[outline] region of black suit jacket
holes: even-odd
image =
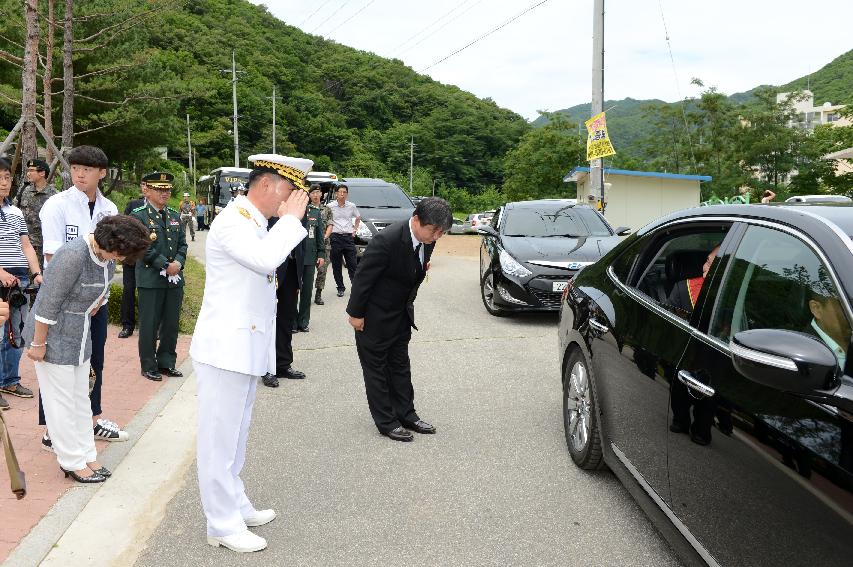
[[[304,264],[305,248],[307,239],[303,239],[293,250],[293,254],[296,267],[297,281],[297,289],[301,289],[302,285],[303,271],[301,268]],[[289,257],[277,268],[276,273],[280,287],[284,280],[288,263],[290,259]],[[279,219],[278,217],[271,217],[268,222],[268,231],[272,228]],[[306,220],[303,216],[302,225],[307,229]]]
[[[425,276],[425,269],[415,254],[408,220],[390,226],[376,234],[371,240],[357,268],[346,312],[351,316],[365,319],[364,334],[377,339],[387,338],[398,334],[404,326],[415,327],[414,302],[419,288]],[[424,245],[424,266],[429,261],[435,243]]]

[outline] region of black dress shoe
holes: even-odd
[[[422,420],[419,420],[415,422],[403,422],[404,427],[406,428],[422,434],[436,434],[436,428],[432,425]]]
[[[134,330],[133,327],[126,326],[121,329],[118,335],[118,338],[126,338],[130,337],[133,333]]]
[[[402,427],[397,427],[393,430],[386,432],[381,433],[395,441],[399,441],[408,442],[413,441],[413,436],[411,432],[407,430]]]
[[[337,296],[339,297],[343,297],[345,294],[345,289],[338,289],[337,292]]]
[[[279,387],[279,383],[278,378],[274,375],[267,373],[262,377],[262,381],[265,386],[274,388]]]
[[[167,376],[172,377],[183,377],[183,373],[175,368],[159,368],[159,372]]]
[[[688,433],[689,429],[689,425],[685,425],[678,421],[673,421],[669,427],[669,430],[674,433]]]
[[[306,379],[306,374],[291,367],[288,367],[283,373],[277,374],[277,378],[278,377],[290,379]]]
[[[144,371],[143,370],[142,375],[146,378],[153,381],[162,381],[162,377],[160,373],[155,371]]]
[[[298,332],[309,332],[309,327],[307,326],[303,327],[299,327],[297,328]]]

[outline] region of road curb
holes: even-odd
[[[134,434],[128,442],[110,444],[99,455],[99,460],[115,474],[107,482],[97,487],[76,486],[67,492],[11,553],[4,564],[10,567],[41,565],[95,564],[104,565],[131,565],[164,514],[166,505],[183,484],[186,471],[192,463],[195,455],[196,385],[190,358],[180,368],[188,378],[170,378],[126,426],[127,430]],[[105,528],[109,533],[109,542],[103,538]]]

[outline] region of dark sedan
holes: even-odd
[[[853,562],[853,365],[850,361],[853,282],[853,206],[791,206],[741,205],[705,207],[676,213],[643,228],[575,278],[564,293],[559,330],[566,441],[572,460],[584,470],[609,465],[688,563],[718,565],[848,566]]]
[[[481,295],[485,308],[490,314],[499,316],[511,311],[555,311],[559,309],[561,293],[569,280],[582,268],[597,260],[620,242],[619,235],[628,231],[624,227],[615,231],[597,211],[582,205],[576,205],[574,200],[539,200],[507,203],[496,211],[489,224],[478,227],[483,236],[480,252],[480,271]]]

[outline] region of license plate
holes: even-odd
[[[553,282],[552,285],[552,291],[555,292],[562,292],[566,287],[568,282]]]

